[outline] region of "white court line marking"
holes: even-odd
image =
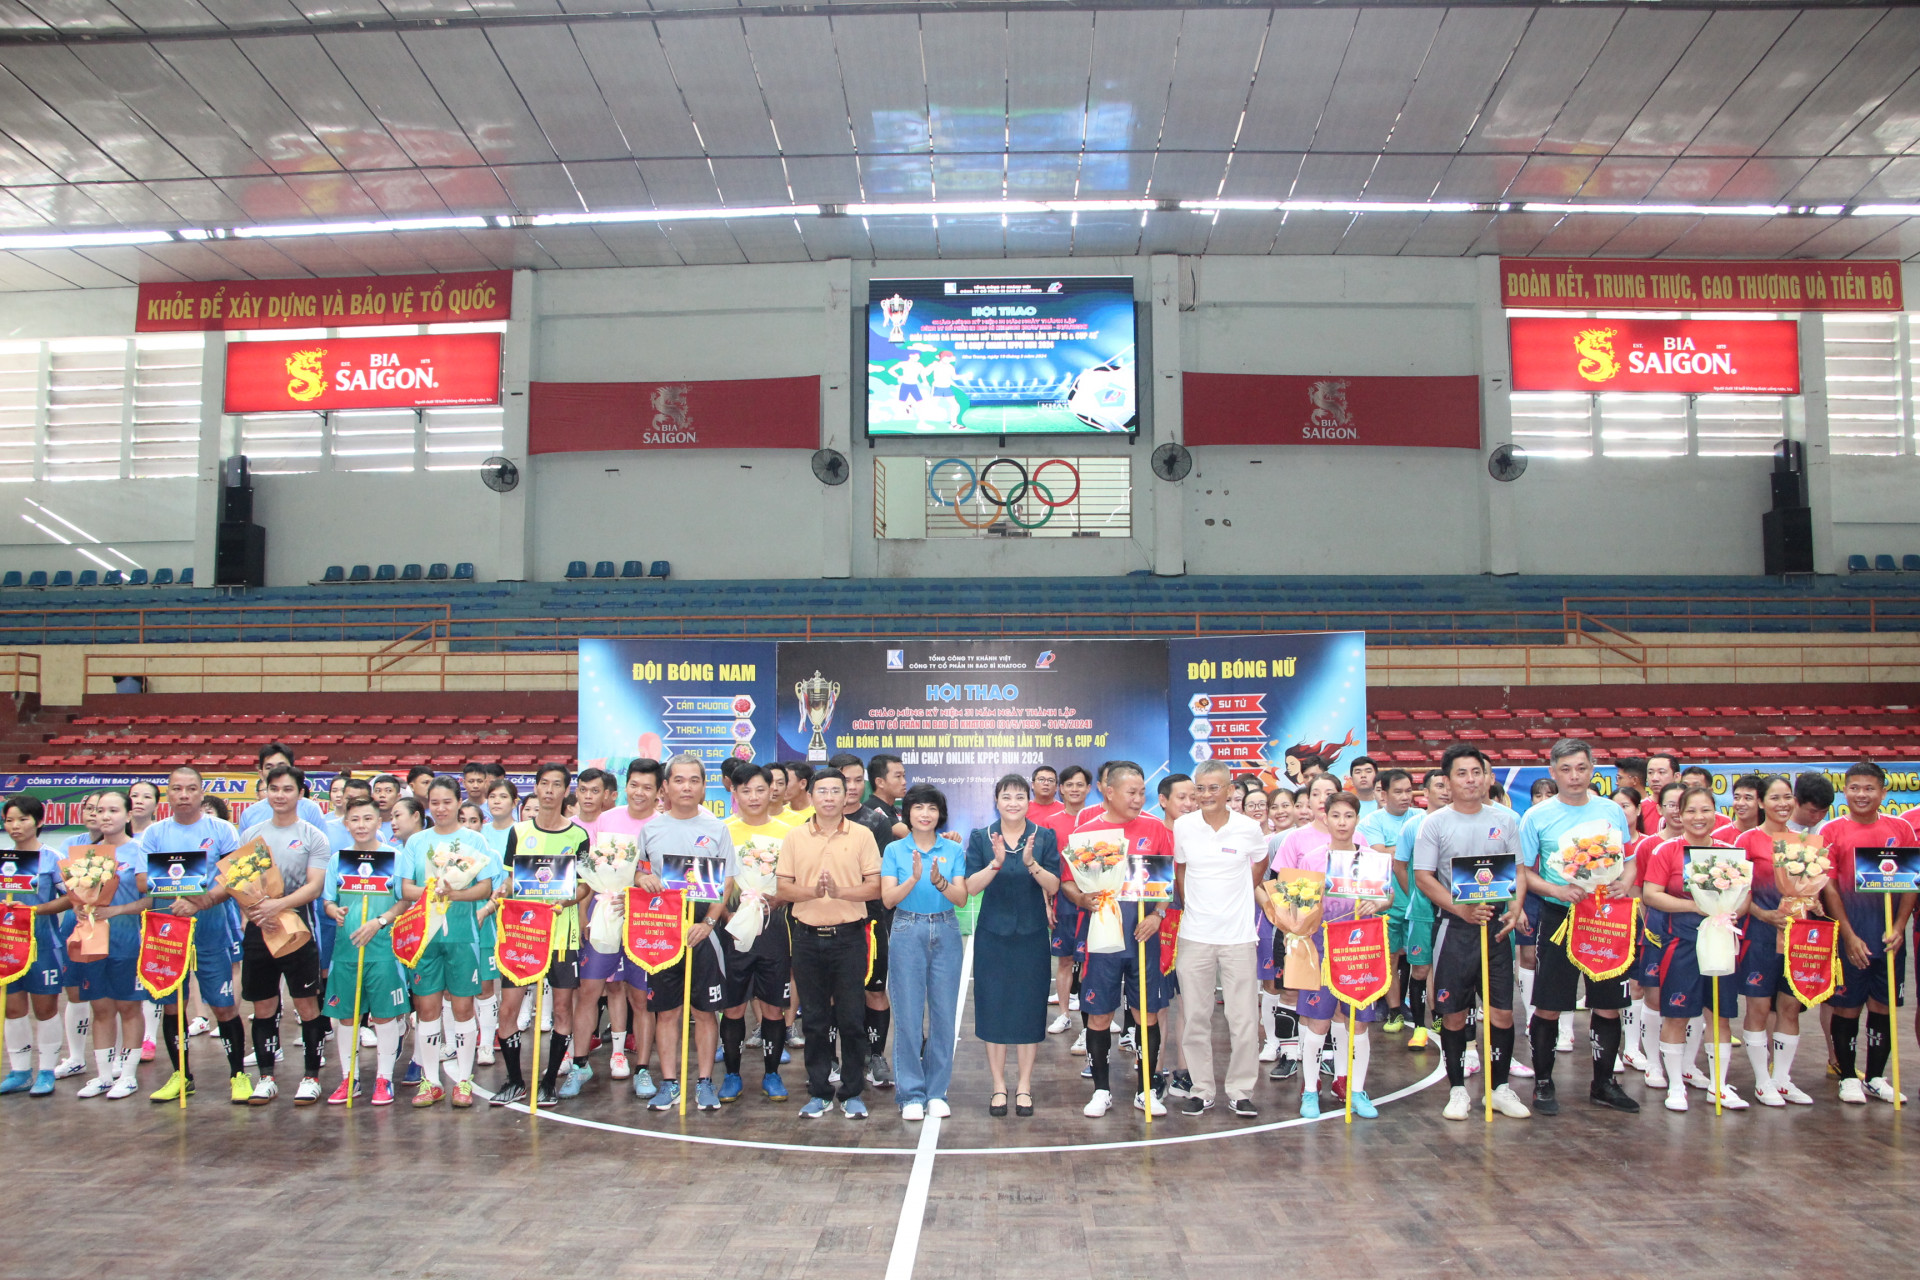
[[[897,1226],[885,1280],[911,1280],[925,1215],[942,1121],[935,1116],[924,1121]],[[963,962],[955,1008],[955,1050],[960,1042],[960,1011],[970,985],[974,952],[974,938],[969,936],[963,941]]]

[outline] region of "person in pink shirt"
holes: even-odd
[[[613,1079],[626,1079],[635,1075],[647,1076],[646,1066],[653,1049],[653,1019],[646,1011],[647,987],[645,970],[627,960],[624,949],[609,956],[588,945],[581,950],[581,979],[577,998],[575,1027],[597,1018],[598,1003],[603,993],[609,995],[609,1024],[613,1046],[608,1070]],[[583,771],[575,786],[581,808],[576,820],[595,841],[605,834],[637,839],[642,828],[657,815],[657,795],[661,765],[650,759],[634,759],[627,768],[624,805],[616,802],[612,775],[600,770]],[[583,933],[595,903],[590,899]],[[630,1016],[633,1010],[641,1012],[637,1019]]]

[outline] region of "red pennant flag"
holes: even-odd
[[[1638,900],[1633,898],[1590,895],[1574,904],[1561,931],[1555,934],[1554,941],[1564,941],[1569,959],[1576,968],[1593,980],[1604,981],[1618,977],[1632,962],[1636,950]]]
[[[396,917],[390,931],[393,949],[397,960],[409,969],[415,966],[423,953],[428,941],[429,916],[428,897],[423,896]]]
[[[14,981],[24,975],[31,966],[36,956],[35,920],[30,903],[8,901],[0,904],[0,984]]]
[[[1179,928],[1182,914],[1181,910],[1170,908],[1164,914],[1158,933],[1160,948],[1160,970],[1163,975],[1173,972],[1176,965]]]
[[[1323,982],[1338,999],[1357,1007],[1366,1005],[1386,994],[1391,984],[1391,967],[1385,916],[1377,916],[1329,923],[1324,928],[1326,945],[1323,963]]]
[[[520,900],[508,900],[502,904],[498,914],[496,960],[501,973],[518,986],[528,986],[545,975],[551,963],[556,909],[550,904]]]
[[[193,963],[192,938],[195,922],[191,917],[184,917],[161,911],[142,912],[141,940],[137,964],[137,979],[155,1000],[163,999],[180,988]]]
[[[1811,918],[1797,918],[1790,923],[1784,961],[1785,974],[1792,991],[1803,1004],[1812,1007],[1828,999],[1837,988],[1840,972],[1837,944],[1838,928],[1833,921]]]
[[[685,931],[681,891],[666,890],[656,893],[633,887],[628,892],[624,943],[626,954],[648,973],[654,973],[675,964],[684,950]]]

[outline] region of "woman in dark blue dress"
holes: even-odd
[[[1017,1045],[1018,1086],[1013,1096],[1019,1116],[1033,1115],[1031,1080],[1038,1045],[1045,1037],[1051,968],[1049,903],[1058,889],[1060,865],[1055,833],[1026,819],[1031,793],[1026,779],[1012,773],[995,784],[998,824],[971,832],[966,852],[967,892],[982,900],[974,934],[974,1010],[976,1035],[985,1042],[993,1089],[989,1113],[1000,1117],[1007,1113],[1006,1046]]]

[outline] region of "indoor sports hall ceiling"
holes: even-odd
[[[590,0],[0,0],[0,246],[0,288],[35,289],[185,278],[820,260],[1136,253],[1900,257],[1919,253],[1920,9],[1857,6],[1383,5],[1347,8],[1049,2],[728,5],[681,0],[615,13]],[[246,236],[263,226],[483,217],[483,226]],[[36,248],[22,235],[151,235],[157,243]],[[640,220],[538,224],[543,214]],[[1592,213],[1539,205],[1612,205]],[[934,215],[927,202],[975,210]],[[751,216],[697,217],[726,206]]]

